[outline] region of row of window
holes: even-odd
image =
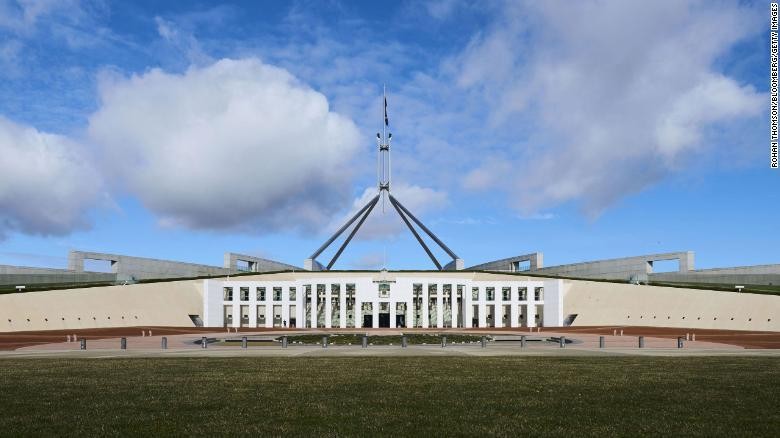
[[[495,301],[496,293],[496,287],[484,287],[485,301]],[[239,301],[250,301],[250,287],[239,287]],[[517,301],[527,301],[528,297],[527,287],[516,287]],[[266,287],[256,287],[256,301],[267,301]],[[379,286],[379,297],[388,297],[390,290],[390,285],[382,282]],[[223,287],[223,301],[233,301],[233,287]],[[272,287],[272,301],[282,301],[282,287]],[[534,301],[544,301],[544,287],[534,287]],[[511,287],[501,287],[501,293],[502,301],[511,301]],[[428,294],[430,298],[436,298],[438,294],[438,284],[428,284]],[[452,295],[452,285],[446,283],[443,287],[443,298],[448,301]],[[419,300],[422,294],[423,284],[413,284],[413,291],[415,298]],[[316,284],[318,300],[325,297],[325,284]],[[355,284],[346,284],[348,299],[354,298]],[[480,296],[480,287],[472,287],[472,301],[478,301]],[[289,301],[295,301],[297,296],[296,287],[289,287]],[[331,284],[331,291],[333,296],[338,297],[340,290],[340,284]],[[463,298],[464,285],[457,285],[457,298]],[[307,300],[311,301],[311,285],[304,286]]]

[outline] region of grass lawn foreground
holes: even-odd
[[[542,435],[571,436],[622,435],[775,436],[780,430],[780,364],[776,358],[746,357],[700,357],[690,358],[638,357],[503,357],[491,358],[445,357],[405,357],[323,358],[172,358],[126,359],[5,359],[0,362],[0,435],[237,435],[378,435],[417,436]]]

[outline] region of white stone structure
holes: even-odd
[[[460,327],[465,328],[563,326],[563,280],[505,276],[501,279],[480,279],[472,273],[396,272],[381,271],[373,273],[350,272],[306,273],[269,276],[265,279],[255,277],[203,280],[204,325],[214,327],[284,327],[311,328],[441,328]]]

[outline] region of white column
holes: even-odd
[[[240,304],[234,301],[233,306],[233,318],[232,327],[240,327],[241,318],[240,311]],[[235,293],[234,295],[234,299],[236,297]]]
[[[379,305],[379,300],[374,300],[372,304],[372,328],[378,328]]]
[[[396,314],[397,310],[396,309],[397,303],[392,301],[389,303],[390,309],[390,325],[389,323],[390,328],[396,328]]]
[[[358,300],[356,295],[353,313],[354,317],[355,324],[355,328],[361,328],[363,323],[362,312],[362,302]]]
[[[406,309],[406,327],[414,327],[414,318],[413,301],[413,297],[411,300],[407,302]]]
[[[478,317],[478,327],[483,328],[487,327],[486,321],[487,319],[486,317],[487,307],[484,300],[485,296],[480,296],[478,303],[479,314]]]
[[[288,295],[288,299],[281,302],[282,308],[282,327],[284,327],[284,322],[286,321],[287,323],[288,328],[289,326],[290,319],[289,316],[289,297]]]
[[[436,303],[437,313],[436,322],[437,328],[444,328],[444,316],[443,295],[444,293],[442,284],[437,284],[437,296]]]
[[[510,327],[514,328],[519,327],[518,309],[517,292],[516,287],[510,290]]]
[[[529,287],[528,299],[527,306],[527,312],[526,319],[528,327],[536,327],[535,318],[536,313],[534,297],[533,293],[533,289]]]
[[[494,324],[496,328],[503,327],[503,295],[502,297],[503,292],[503,288],[499,286],[500,287],[496,287],[496,292],[494,304],[495,313],[494,316]]]
[[[250,301],[249,314],[248,313],[249,319],[249,323],[250,327],[257,327],[257,302],[255,301]]]
[[[325,294],[325,304],[324,309],[325,313],[324,322],[325,328],[332,328],[332,298],[330,285],[326,285]]]
[[[472,293],[471,286],[465,288],[463,300],[464,300],[463,309],[464,307],[464,328],[471,328],[472,326],[473,313],[472,304],[472,299],[471,301]]]
[[[311,312],[310,316],[311,324],[311,328],[317,328],[317,304],[318,298],[317,285],[313,283],[312,287],[311,302]]]
[[[422,328],[429,328],[429,296],[427,286],[427,284],[423,284],[422,297]]]
[[[339,308],[339,328],[346,328],[346,284],[340,285]]]
[[[459,311],[458,307],[457,288],[455,284],[450,298],[451,306],[451,326],[455,329],[458,325],[458,319]]]

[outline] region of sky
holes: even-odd
[[[220,265],[226,251],[274,259],[299,266],[350,216],[376,193],[376,132],[382,129],[382,89],[386,86],[392,146],[392,193],[469,265],[531,252],[544,252],[545,266],[643,254],[693,250],[698,268],[779,263],[780,171],[769,167],[769,2],[687,1],[366,1],[126,2],[75,0],[0,0],[0,264],[66,268],[68,251],[75,249]],[[429,269],[434,266],[387,203],[376,209],[334,267],[343,269]],[[319,257],[325,264],[336,248]]]

